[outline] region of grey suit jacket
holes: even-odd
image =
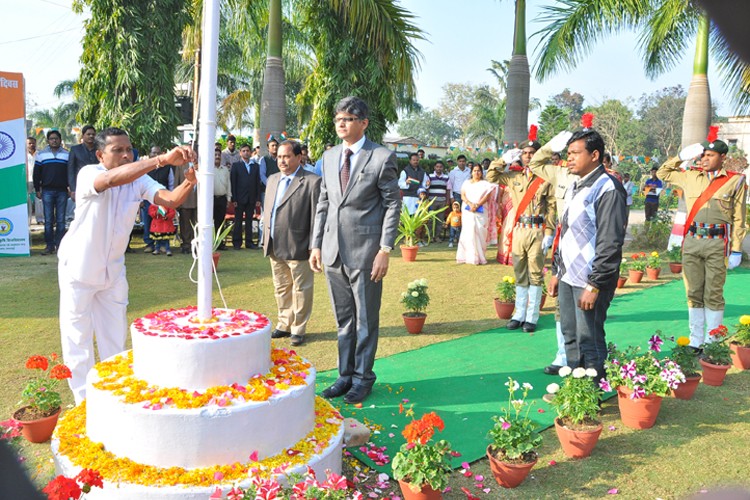
[[[276,218],[274,223],[273,244],[273,253],[277,259],[286,260],[308,260],[311,247],[311,238],[320,190],[321,177],[300,168],[284,194],[276,211]],[[263,226],[268,229],[263,232],[263,241],[264,255],[268,257],[271,220],[277,190],[282,173],[275,173],[268,178],[267,182],[263,216]]]
[[[339,173],[339,167],[344,149],[341,144],[323,153],[323,171],[320,196],[315,221],[312,247],[321,249],[323,265],[332,265],[339,256],[342,264],[353,269],[371,269],[375,257],[381,246],[393,247],[397,232],[401,208],[396,159],[395,154],[386,148],[366,139],[363,148],[356,156],[351,167],[350,179],[346,189],[342,194]]]

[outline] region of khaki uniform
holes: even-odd
[[[688,233],[685,238],[683,248],[683,272],[689,308],[705,308],[715,311],[723,311],[724,305],[723,288],[726,276],[725,253],[725,242],[723,238],[699,238]],[[744,175],[735,175],[708,200],[697,213],[693,222],[699,224],[727,224],[730,230],[728,251],[741,252],[741,245],[746,233],[746,189]],[[689,214],[695,202],[708,187],[711,181],[703,170],[695,170],[681,171],[680,166],[681,160],[677,156],[664,163],[657,173],[658,178],[683,188]],[[723,167],[718,170],[717,178],[728,175]]]
[[[513,230],[512,249],[514,272],[518,286],[543,286],[543,277],[542,273],[545,257],[542,251],[542,241],[545,236],[554,234],[555,224],[555,194],[552,184],[544,182],[539,188],[533,198],[519,218],[519,222]],[[506,186],[509,190],[513,206],[518,207],[536,176],[532,174],[518,171],[503,171],[506,163],[502,160],[496,160],[489,168],[487,174],[487,181]],[[544,217],[544,227],[523,227],[520,223],[521,219],[528,216]]]

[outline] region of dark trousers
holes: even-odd
[[[225,219],[227,206],[227,196],[214,196],[213,201],[213,217],[214,229],[218,234],[219,228]],[[221,244],[222,248],[224,245],[224,241]]]
[[[148,200],[143,200],[140,209],[140,215],[141,221],[143,225],[143,240],[146,246],[154,247],[154,240],[150,236],[150,228],[152,220],[151,216],[149,214],[149,208],[151,204]]]
[[[558,299],[560,311],[561,328],[565,342],[565,348],[568,366],[572,368],[580,367],[597,369],[598,377],[604,377],[604,365],[607,355],[607,349],[604,326],[608,309],[614,294],[614,290],[600,290],[593,309],[588,311],[581,310],[577,304],[584,289],[572,286],[560,280],[558,290]]]
[[[376,283],[370,279],[371,269],[352,269],[344,266],[338,258],[333,265],[324,267],[338,332],[338,359],[339,379],[372,388],[376,379],[373,369],[379,334],[379,316],[382,292],[382,280]]]
[[[68,195],[66,191],[42,190],[42,198],[44,213],[44,235],[46,248],[51,249],[56,249],[59,245],[65,232],[65,218]]]
[[[252,236],[252,224],[255,207],[255,201],[248,203],[237,203],[235,210],[235,216],[233,230],[233,236],[232,240],[234,248],[241,248],[243,240],[243,218],[245,226],[244,233],[245,248],[254,248]]]
[[[194,230],[193,226],[197,223],[197,208],[179,208],[179,217],[180,233],[182,241],[181,246],[182,250],[190,250],[194,236]]]
[[[659,202],[657,201],[654,202],[650,201],[645,201],[644,205],[645,213],[645,220],[648,221],[652,220],[657,214],[659,206]]]

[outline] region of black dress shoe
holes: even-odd
[[[344,402],[348,404],[354,404],[363,402],[370,394],[373,388],[359,384],[355,384],[351,388],[344,397]]]
[[[321,393],[322,397],[327,399],[336,398],[344,395],[348,393],[352,386],[352,382],[346,382],[342,380],[337,380],[335,383],[326,389]]]
[[[514,320],[510,320],[506,326],[507,330],[515,330],[521,327],[522,323],[520,321]]]
[[[556,365],[552,364],[548,366],[547,366],[543,369],[544,373],[548,375],[558,375],[560,370],[563,367]]]
[[[279,330],[280,329],[275,329],[272,333],[271,337],[275,339],[287,337],[291,336],[291,332]]]
[[[291,335],[291,346],[300,346],[304,344],[304,337],[301,335]]]
[[[523,324],[523,331],[529,333],[536,331],[536,324],[527,322],[526,322],[524,323]]]

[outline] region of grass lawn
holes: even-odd
[[[553,429],[545,431],[540,460],[525,483],[515,490],[502,490],[492,479],[486,458],[471,464],[471,472],[484,476],[484,493],[473,478],[454,473],[445,499],[467,498],[460,488],[464,486],[481,498],[591,498],[604,496],[614,488],[622,498],[677,498],[731,484],[750,487],[750,408],[750,374],[731,369],[723,387],[715,388],[700,386],[693,401],[665,400],[655,429],[634,432],[620,424],[616,401],[606,402],[603,413],[604,431],[592,458],[577,461],[564,458]],[[486,266],[455,265],[455,252],[444,243],[421,249],[416,263],[403,263],[395,250],[384,286],[378,358],[475,333],[504,324],[496,319],[492,302],[495,284],[506,274],[512,275],[512,268],[492,263]],[[4,304],[0,332],[0,421],[10,416],[16,407],[28,373],[23,366],[28,355],[60,352],[56,257],[39,255],[42,245],[40,234],[34,234],[33,257],[0,259],[0,303]],[[130,292],[129,321],[156,310],[195,304],[197,287],[188,279],[192,260],[184,254],[171,257],[143,254],[142,244],[134,238],[135,253],[126,256]],[[219,278],[228,307],[264,312],[274,321],[275,304],[269,264],[260,251],[223,251],[219,266]],[[324,276],[317,274],[313,314],[308,326],[308,342],[298,351],[322,371],[336,367],[336,343],[335,326]],[[428,278],[431,298],[425,330],[421,335],[408,335],[401,320],[400,292],[415,278]],[[49,446],[24,444],[22,451],[36,484],[44,485],[53,475]],[[365,487],[374,485],[373,475],[357,462],[347,458],[346,474],[368,476]],[[651,284],[628,285],[621,293],[629,293]],[[377,497],[398,493],[398,486],[393,484]],[[214,304],[221,307],[221,299],[214,283]],[[677,278],[665,267],[662,281]],[[64,389],[64,404],[72,404],[72,394]],[[543,314],[553,314],[550,300]],[[398,450],[387,450],[391,457]]]

